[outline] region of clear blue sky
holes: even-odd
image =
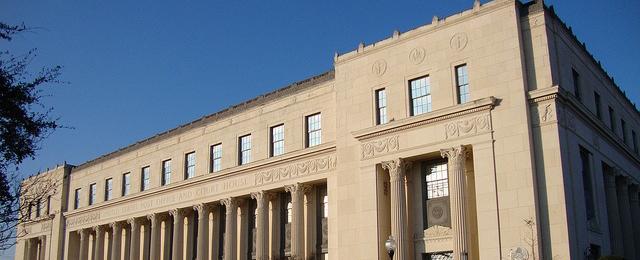
[[[471,7],[473,0],[415,1],[155,1],[147,0],[125,1],[13,1],[1,0],[0,5],[0,20],[7,23],[22,23],[39,29],[19,36],[11,42],[0,42],[0,50],[9,49],[16,55],[32,48],[38,48],[38,57],[32,64],[32,72],[44,65],[64,65],[62,79],[70,83],[52,88],[44,102],[55,108],[54,115],[60,117],[62,123],[76,129],[59,129],[44,142],[36,160],[24,162],[21,169],[24,174],[31,174],[66,160],[73,164],[78,164],[155,134],[331,68],[334,51],[345,52],[356,48],[359,42],[370,43],[390,36],[395,28],[404,31],[430,22],[433,15],[443,17]],[[557,12],[602,63],[634,102],[639,103],[640,44],[640,0],[598,0],[548,0],[546,4],[553,4]]]

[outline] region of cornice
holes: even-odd
[[[498,99],[492,96],[480,99],[479,99],[462,104],[441,109],[420,115],[410,117],[387,123],[387,124],[375,126],[352,132],[351,133],[355,138],[361,141],[413,128],[450,119],[481,111],[493,109],[498,103]]]

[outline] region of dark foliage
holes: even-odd
[[[31,74],[27,70],[29,63],[35,56],[35,49],[19,56],[15,56],[4,50],[0,50],[0,250],[6,247],[6,243],[12,238],[11,233],[15,234],[15,227],[21,220],[23,214],[19,214],[22,208],[33,203],[24,198],[20,199],[21,185],[17,175],[18,166],[27,158],[35,158],[40,142],[54,130],[60,127],[58,120],[50,117],[51,108],[45,106],[40,102],[43,95],[42,89],[52,83],[58,83],[61,67],[46,68],[35,74]],[[0,40],[11,41],[15,35],[29,29],[23,25],[14,26],[0,22]]]

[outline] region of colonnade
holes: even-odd
[[[35,238],[26,239],[25,244],[25,250],[24,255],[26,260],[43,260],[47,259],[46,256],[46,236],[33,237]]]
[[[227,260],[252,259],[261,260],[285,258],[281,255],[282,248],[279,228],[281,221],[281,198],[279,194],[286,195],[281,192],[261,191],[242,196],[225,198],[219,201],[197,204],[190,207],[172,209],[167,212],[157,212],[146,215],[75,231],[78,246],[70,249],[79,251],[69,255],[76,256],[80,259],[105,260],[189,259],[206,260],[220,259]],[[319,217],[308,215],[316,203],[304,203],[315,198],[310,192],[314,186],[297,183],[283,187],[285,192],[291,195],[292,230],[290,239],[291,247],[289,259],[310,259],[316,253],[314,248],[304,241],[315,241],[315,226],[308,224],[316,222],[308,220]],[[255,238],[250,237],[250,232],[255,232]],[[248,226],[253,222],[256,226]]]
[[[448,167],[451,208],[451,215],[453,238],[453,255],[455,260],[467,259],[469,248],[468,235],[469,229],[466,218],[467,207],[466,202],[465,163],[467,151],[463,145],[441,150],[441,156],[448,159]],[[391,224],[391,235],[396,242],[396,249],[394,253],[394,260],[401,260],[410,259],[409,244],[411,241],[407,230],[408,224],[408,212],[406,202],[406,189],[405,185],[406,171],[413,165],[401,158],[396,159],[382,162],[383,169],[387,170],[390,178]]]
[[[606,202],[612,254],[625,257],[625,259],[638,259],[640,256],[640,189],[638,183],[633,183],[629,178],[617,173],[613,170],[604,173]]]

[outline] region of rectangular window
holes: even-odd
[[[37,201],[36,206],[36,218],[40,217],[41,215],[41,200],[40,197]]]
[[[633,149],[636,154],[638,154],[639,150],[638,146],[638,142],[636,133],[633,129],[632,131],[632,141]]]
[[[321,144],[322,140],[321,121],[321,113],[310,115],[306,117],[306,147],[312,147]]]
[[[445,227],[451,227],[451,218],[447,215],[438,214],[438,212],[449,212],[450,208],[449,195],[448,166],[446,161],[435,161],[437,162],[423,163],[421,169],[421,184],[423,212],[423,225],[424,229],[437,225]]]
[[[106,178],[105,185],[105,196],[104,200],[107,201],[112,199],[113,198],[112,194],[113,188],[113,179],[111,178],[107,179]]]
[[[125,173],[124,175],[123,173],[122,184],[122,196],[126,196],[126,195],[130,194],[130,173]]]
[[[144,167],[143,167],[141,171],[141,191],[145,191],[145,190],[149,189],[150,185],[150,167],[148,166]]]
[[[616,129],[615,120],[615,113],[612,107],[609,106],[608,109],[609,115],[610,125],[611,131],[612,129],[615,134]]]
[[[462,104],[468,102],[470,99],[470,95],[468,79],[467,64],[462,64],[464,65],[460,65],[455,68],[456,74],[456,82],[458,97],[458,104]]]
[[[594,92],[595,107],[596,111],[596,115],[598,119],[602,119],[602,115],[601,100],[600,95],[596,92]]]
[[[246,136],[241,136],[239,139],[239,165],[243,165],[251,162],[251,135],[244,135]]]
[[[162,162],[162,172],[161,185],[169,185],[171,182],[171,171],[172,173],[171,164],[171,160],[166,160]]]
[[[572,74],[574,93],[575,97],[580,101],[582,100],[581,93],[580,76],[577,71],[574,70],[576,69],[572,69]]]
[[[270,146],[270,156],[276,156],[284,154],[284,126],[285,125],[281,124],[270,128],[270,137],[271,141]]]
[[[387,103],[386,90],[384,89],[378,89],[380,90],[376,90],[375,94],[376,102],[376,124],[378,125],[385,124],[388,122],[387,115]]]
[[[89,191],[89,205],[93,205],[96,201],[96,197],[97,189],[96,183],[92,183],[94,184],[90,184]]]
[[[192,152],[185,155],[185,179],[187,179],[195,177],[196,156],[195,152]]]
[[[75,188],[74,199],[74,209],[78,209],[80,207],[81,189],[82,188],[77,188],[76,190]]]
[[[627,144],[627,132],[626,123],[624,119],[621,119],[621,125],[622,135],[623,143]]]
[[[210,172],[217,172],[221,170],[222,169],[221,165],[222,161],[221,162],[222,156],[222,144],[220,143],[218,144],[212,145],[210,149],[211,159],[211,166]]]
[[[583,184],[583,188],[586,210],[586,214],[589,224],[595,224],[595,220],[596,216],[594,200],[591,171],[591,153],[587,150],[581,146],[579,147],[580,155],[582,172]]]
[[[51,196],[50,194],[47,198],[46,210],[46,214],[50,215],[51,213],[50,208],[51,210]]]
[[[430,79],[428,75],[424,77],[418,78],[410,81],[410,100],[411,106],[410,115],[414,116],[429,112],[431,111],[432,107],[431,97],[430,92]]]

